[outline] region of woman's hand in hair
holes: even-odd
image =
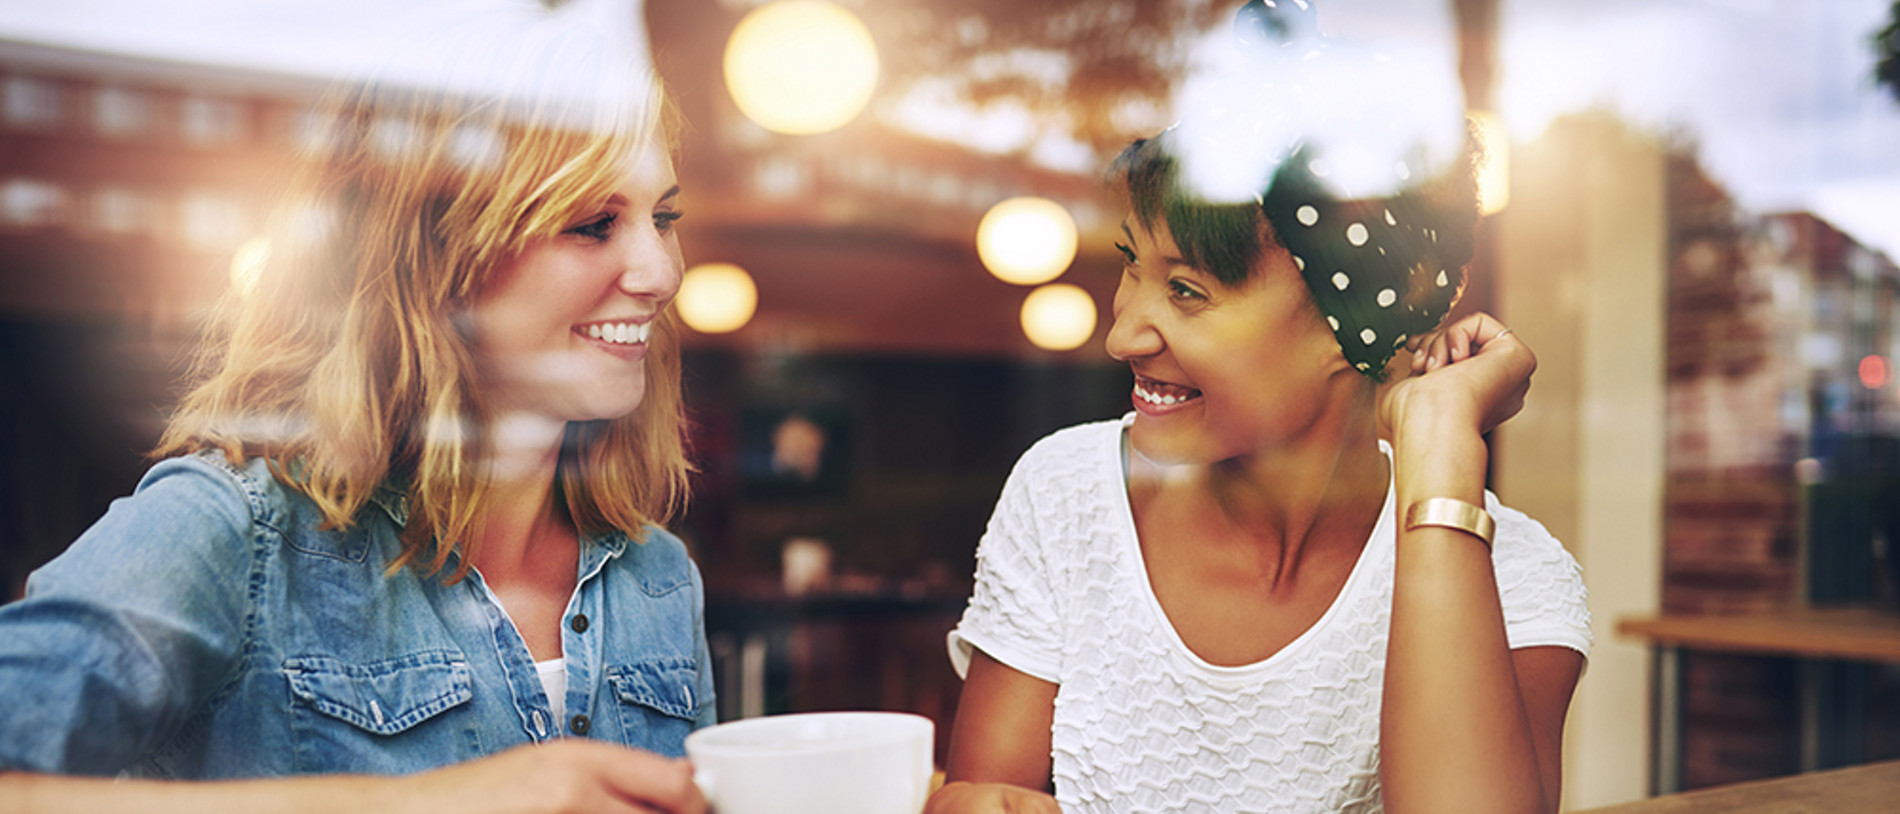
[[[1479,434],[1487,433],[1521,411],[1536,365],[1536,355],[1513,332],[1489,314],[1477,313],[1459,320],[1407,344],[1412,351],[1412,376],[1387,388],[1379,408],[1382,425],[1395,431],[1420,418],[1420,409],[1432,411],[1435,426],[1443,428],[1442,420],[1473,427]]]
[[[693,781],[689,763],[590,739],[564,738],[540,744],[517,747],[489,757],[405,778],[405,800],[419,803],[417,811],[578,813],[583,812],[662,812],[666,814],[706,814],[708,805]]]

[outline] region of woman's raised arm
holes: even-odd
[[[1400,530],[1384,692],[1381,740],[1381,778],[1388,811],[1555,812],[1560,802],[1562,722],[1583,665],[1580,653],[1562,648],[1509,649],[1490,548],[1471,533],[1442,527],[1423,526]],[[1456,323],[1420,344],[1422,375],[1393,387],[1380,409],[1394,433],[1396,492],[1401,513],[1428,498],[1450,498],[1483,507],[1487,454],[1481,433],[1518,411],[1535,365],[1535,355],[1493,318],[1480,314]]]

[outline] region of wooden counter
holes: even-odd
[[[1685,647],[1698,650],[1750,653],[1772,656],[1900,663],[1900,614],[1867,608],[1847,607],[1839,608],[1800,608],[1732,615],[1668,615],[1620,620],[1617,627],[1618,634],[1638,638],[1657,646]]]
[[[1705,789],[1588,810],[1577,814],[1747,814],[1888,814],[1900,809],[1900,760]]]
[[[1737,614],[1667,615],[1619,619],[1617,633],[1646,641],[1656,651],[1652,722],[1652,792],[1664,795],[1681,789],[1684,703],[1682,696],[1685,652],[1726,652],[1798,659],[1802,663],[1799,685],[1800,767],[1804,772],[1822,768],[1822,676],[1831,662],[1900,663],[1900,613],[1865,607],[1800,607]],[[1900,812],[1899,797],[1890,808]]]

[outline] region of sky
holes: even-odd
[[[1614,111],[1642,128],[1699,144],[1701,161],[1749,212],[1812,211],[1889,256],[1900,260],[1900,103],[1871,83],[1873,53],[1867,41],[1885,19],[1887,0],[1501,0],[1499,108],[1517,140],[1533,139],[1558,114],[1595,108]],[[481,66],[445,65],[417,45],[453,28],[458,35],[502,39],[530,25],[538,4],[524,0],[58,0],[0,0],[0,37],[323,76],[381,74],[454,84],[487,82]],[[1450,52],[1453,43],[1450,0],[1333,0],[1321,3],[1321,23],[1331,36],[1417,53]],[[639,21],[628,0],[575,0],[566,13]],[[968,126],[946,130],[972,138]],[[718,0],[742,6],[754,0]]]

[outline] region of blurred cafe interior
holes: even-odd
[[[1493,490],[1546,524],[1580,560],[1590,592],[1596,644],[1567,726],[1565,808],[1609,806],[1660,794],[1900,758],[1900,380],[1900,5],[1878,0],[1631,0],[1584,4],[1524,0],[1333,0],[1319,4],[1327,33],[1434,65],[1484,133],[1487,157],[1480,251],[1462,309],[1494,311],[1536,350],[1541,364],[1525,411],[1492,435]],[[971,587],[975,547],[1012,461],[1051,430],[1126,413],[1130,374],[1101,351],[1121,261],[1111,242],[1121,214],[1099,173],[1123,143],[1165,129],[1205,50],[1220,42],[1239,0],[835,0],[433,0],[399,5],[407,15],[585,13],[638,30],[687,123],[682,155],[687,391],[697,472],[690,509],[673,524],[705,574],[721,719],[818,709],[895,709],[931,716],[943,746],[960,687],[943,648]],[[0,583],[8,600],[142,474],[209,304],[255,267],[257,218],[312,127],[312,104],[328,85],[394,48],[388,3],[200,3],[160,13],[136,3],[0,8]],[[809,98],[758,88],[775,52],[830,75]]]

